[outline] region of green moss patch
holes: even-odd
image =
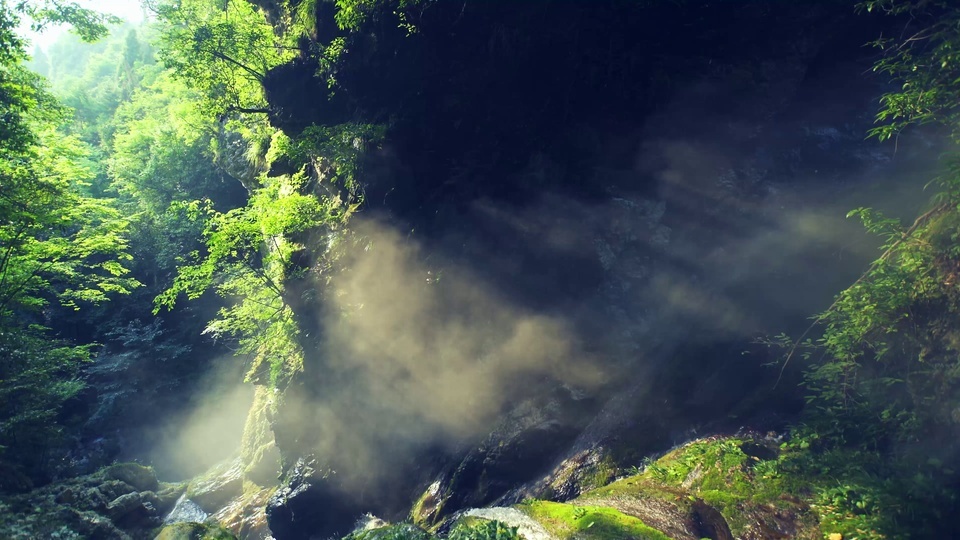
[[[562,539],[603,540],[627,539],[646,540],[670,540],[667,535],[647,525],[638,518],[626,515],[612,508],[596,506],[582,506],[544,501],[533,501],[517,507],[539,522],[552,533]]]
[[[719,511],[735,536],[778,535],[794,538],[820,538],[839,533],[845,538],[877,539],[891,536],[896,527],[881,509],[896,503],[880,480],[878,455],[869,453],[822,448],[816,435],[796,433],[790,441],[780,443],[746,438],[717,437],[698,440],[673,450],[659,459],[647,461],[642,472],[586,493],[574,502],[583,505],[609,506],[639,517],[665,531],[664,523],[645,514],[655,500],[660,502],[657,512],[667,508],[674,521],[677,515],[693,515],[700,501]]]

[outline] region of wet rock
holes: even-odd
[[[104,469],[103,473],[104,478],[123,482],[131,486],[138,491],[154,491],[158,489],[159,485],[156,475],[152,469],[136,463],[119,463],[110,466]]]
[[[230,501],[226,506],[211,517],[212,520],[220,524],[246,540],[267,539],[273,536],[267,521],[266,508],[269,500],[274,492],[274,488],[266,488],[255,491],[245,491],[243,495]]]
[[[515,488],[498,500],[496,504],[515,504],[529,498],[563,501],[573,499],[587,490],[605,485],[614,479],[618,469],[607,449],[603,446],[581,451],[563,460],[539,480]]]
[[[506,494],[517,484],[530,480],[543,473],[543,468],[576,437],[582,427],[582,418],[576,412],[576,405],[567,397],[558,393],[551,397],[525,401],[517,406],[486,439],[480,446],[470,451],[455,468],[441,475],[420,498],[414,508],[412,516],[416,524],[433,525],[452,513],[465,508],[486,506]]]
[[[157,494],[150,491],[139,493],[140,500],[145,507],[152,509],[152,513],[157,514],[167,511],[162,504],[161,500]]]
[[[325,538],[349,532],[362,512],[359,507],[343,494],[336,484],[335,472],[317,470],[312,462],[301,458],[296,462],[283,486],[270,498],[266,508],[266,515],[270,529],[277,540],[306,540],[310,538]]]
[[[389,526],[388,522],[373,515],[368,513],[363,516],[357,521],[353,530],[352,534],[381,528]]]
[[[187,497],[209,513],[215,512],[223,507],[233,498],[238,496],[242,493],[243,473],[243,462],[238,458],[232,461],[222,463],[216,466],[202,476],[191,482],[187,490]]]

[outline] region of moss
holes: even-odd
[[[668,536],[649,526],[639,519],[622,513],[612,508],[596,506],[582,506],[544,501],[534,501],[517,506],[523,511],[539,522],[552,533],[561,539],[596,540],[632,539],[643,540],[669,540]]]
[[[585,471],[581,485],[582,489],[586,491],[598,488],[609,484],[616,476],[618,468],[613,458],[609,455],[605,455],[599,462],[591,466]]]
[[[408,524],[398,524],[361,531],[357,531],[344,538],[344,540],[431,540],[435,538],[425,531],[415,526]]]
[[[465,519],[458,522],[452,529],[447,538],[449,540],[522,540],[517,527],[512,527],[502,522],[494,520],[478,519]]]
[[[660,499],[682,512],[691,513],[694,501],[701,500],[719,511],[736,537],[741,537],[751,530],[792,528],[791,537],[817,538],[833,533],[866,539],[886,537],[882,532],[897,530],[882,510],[897,504],[877,476],[868,473],[877,467],[877,455],[840,449],[829,450],[819,449],[816,436],[798,434],[791,440],[771,449],[772,459],[761,459],[742,450],[756,444],[772,446],[772,442],[720,437],[698,440],[673,450],[657,460],[648,462],[643,472],[587,492],[575,501],[580,504],[620,506],[622,501]]]
[[[430,485],[418,499],[412,508],[410,516],[411,521],[416,525],[429,530],[434,530],[439,524],[437,518],[441,513],[444,503],[446,499],[441,492],[442,488],[439,481]]]
[[[237,540],[237,537],[227,530],[217,525],[204,523],[176,523],[164,527],[155,538],[155,540]]]
[[[244,466],[244,476],[262,486],[276,484],[279,471],[279,453],[275,446],[273,433],[270,428],[269,419],[275,405],[274,394],[270,388],[259,385],[255,387],[254,399],[246,419],[242,436],[240,456]]]
[[[108,479],[122,481],[139,491],[156,491],[159,487],[159,483],[157,479],[156,474],[152,468],[135,463],[118,463],[107,467],[100,472],[103,478]]]

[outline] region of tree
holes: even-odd
[[[870,132],[882,140],[891,138],[910,125],[937,123],[948,125],[955,135],[960,124],[960,53],[960,11],[953,2],[945,0],[870,0],[859,3],[859,9],[866,11],[882,11],[892,15],[910,15],[910,21],[902,38],[881,38],[872,43],[884,52],[884,57],[874,65],[874,70],[888,75],[895,81],[901,83],[900,90],[884,94],[877,120],[881,124]]]
[[[206,102],[206,108],[216,115],[232,112],[248,113],[253,112],[263,113],[267,111],[261,83],[269,70],[293,58],[297,50],[294,44],[276,35],[273,28],[250,1],[218,2],[206,0],[179,0],[175,2],[164,0],[156,3],[153,8],[163,25],[159,42],[159,56],[164,65],[200,94]]]
[[[103,34],[102,19],[73,5],[49,2],[38,5],[21,3],[14,10],[4,3],[0,6],[0,200],[0,402],[0,489],[22,488],[41,476],[46,464],[46,453],[55,443],[61,428],[57,421],[61,406],[84,386],[78,377],[80,364],[89,358],[92,346],[72,344],[56,338],[48,328],[49,310],[57,305],[72,309],[106,301],[110,296],[129,292],[139,284],[127,275],[127,222],[109,200],[91,198],[88,185],[94,174],[88,165],[89,149],[80,139],[57,130],[68,114],[44,88],[40,78],[22,66],[26,58],[23,42],[12,33],[18,22],[17,11],[39,17],[39,22],[77,22],[79,33],[91,38]]]

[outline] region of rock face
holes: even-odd
[[[573,400],[562,388],[549,397],[528,400],[515,407],[486,439],[459,462],[440,475],[421,496],[412,513],[414,522],[431,526],[453,513],[466,508],[485,506],[503,495],[515,485],[526,481],[542,471],[545,464],[550,463],[557,451],[574,440],[589,412],[591,405]]]
[[[236,459],[219,464],[191,482],[187,490],[187,497],[208,513],[213,513],[219,510],[228,503],[231,499],[240,495],[243,487],[243,473],[244,465],[240,459]]]
[[[306,540],[312,538],[324,538],[349,532],[363,512],[362,507],[345,494],[336,483],[335,473],[315,469],[313,463],[305,459],[299,459],[290,471],[285,482],[267,502],[266,515],[270,529],[277,540]]]
[[[432,55],[435,50],[476,58],[449,32],[424,32],[413,45],[380,35],[375,49],[358,42],[349,53],[393,65],[429,65],[450,76],[423,81],[423,86],[351,87],[351,74],[371,67],[346,60],[341,94],[370,106],[357,108],[359,115],[392,109],[381,100],[399,99],[413,111],[430,110],[448,121],[400,118],[379,164],[390,173],[371,175],[368,201],[405,224],[411,221],[437,256],[478,267],[478,276],[523,308],[568,315],[579,334],[620,369],[620,386],[595,398],[608,402],[594,420],[572,419],[567,412],[479,436],[445,456],[419,456],[404,474],[419,478],[422,496],[414,509],[414,519],[429,524],[460,509],[502,501],[507,505],[532,495],[566,501],[608,479],[617,470],[683,440],[701,423],[743,421],[745,396],[770,377],[760,357],[741,360],[749,340],[797,314],[813,313],[816,293],[796,302],[782,320],[756,320],[757,306],[801,271],[779,261],[804,262],[803,252],[782,253],[780,230],[813,228],[818,215],[805,212],[807,185],[825,189],[818,194],[830,199],[865,172],[875,172],[891,159],[889,152],[863,140],[880,86],[860,76],[868,62],[857,38],[846,36],[847,8],[750,5],[736,12],[687,2],[694,18],[659,18],[715,27],[711,14],[742,32],[743,42],[722,42],[722,50],[678,41],[661,27],[637,33],[639,17],[626,26],[619,17],[637,12],[569,5],[537,14],[484,4],[450,16],[476,31],[470,49],[489,51],[488,39],[502,31],[515,36],[509,64],[495,54],[481,54],[468,71]],[[598,24],[611,39],[601,52],[570,51],[596,81],[572,80],[555,89],[517,83],[546,66],[539,60],[552,58],[570,36],[555,33],[542,17]],[[266,83],[271,106],[297,117],[276,120],[293,135],[307,122],[337,122],[330,103],[322,112],[303,102],[314,95],[313,67],[301,61],[276,69]],[[275,420],[278,448],[287,464],[320,450],[309,442],[323,431],[310,412],[280,409]],[[323,353],[308,353],[303,372],[319,379],[325,374]],[[642,65],[653,35],[669,61]],[[289,505],[280,493],[270,524],[291,522],[281,509]],[[317,459],[327,464],[350,448],[335,444]],[[795,403],[784,403],[774,414],[790,415]],[[810,239],[821,248],[836,239],[828,236]],[[449,7],[434,6],[428,17],[441,17]],[[842,97],[829,97],[831,87],[849,89]],[[283,489],[296,500],[299,488],[289,484]],[[725,351],[711,345],[720,339],[731,345]],[[642,93],[650,100],[642,106],[634,98]],[[305,374],[301,387],[317,387]],[[594,69],[600,57],[611,69]],[[566,99],[543,100],[560,92]],[[385,515],[381,507],[361,508]],[[462,126],[455,135],[445,127]],[[389,452],[387,444],[371,453]]]
[[[460,538],[493,538],[478,533],[498,529],[504,534],[495,538],[517,538],[507,528],[516,528],[525,540],[606,540],[632,538],[651,540],[762,540],[788,538],[813,539],[844,536],[837,533],[836,510],[828,505],[818,506],[813,488],[837,483],[833,473],[817,467],[806,470],[802,464],[811,457],[802,442],[785,442],[777,435],[744,434],[736,437],[712,437],[695,440],[674,449],[655,461],[649,461],[645,469],[585,493],[565,503],[530,499],[514,506],[471,509],[450,516],[429,532],[414,529],[408,524],[355,531],[349,540],[376,540],[386,538],[402,538],[412,540],[435,540],[439,537]],[[457,531],[472,530],[476,534],[458,535]],[[498,521],[507,526],[492,526],[491,521]],[[848,517],[856,524],[858,516],[852,514]],[[764,449],[762,458],[757,456],[759,447]]]

